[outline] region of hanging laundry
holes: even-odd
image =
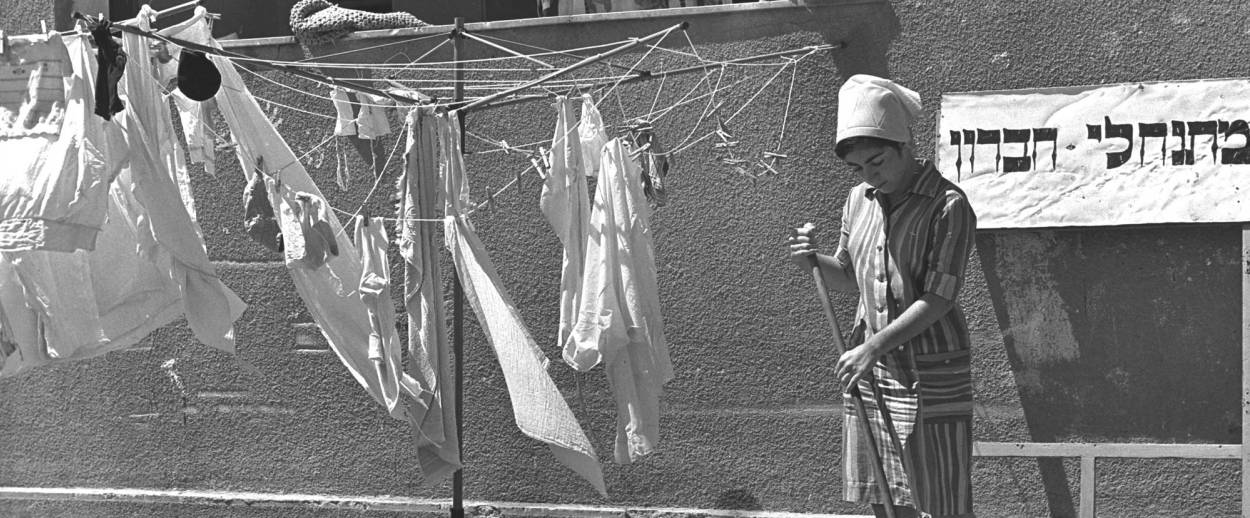
[[[471,208],[461,148],[459,123],[455,113],[440,115],[438,119],[440,169],[443,173],[444,196],[446,217],[444,235],[463,284],[465,295],[500,362],[511,399],[516,423],[524,434],[548,444],[556,458],[588,481],[602,494],[606,495],[602,472],[594,450],[559,390],[546,372],[547,359],[528,332],[512,302],[503,290],[495,268],[466,215]]]
[[[5,160],[5,173],[0,175],[0,251],[45,250],[68,252],[78,249],[93,250],[106,214],[108,189],[126,154],[109,155],[106,126],[111,124],[91,115],[92,61],[84,36],[51,34],[10,38],[9,60],[0,59],[0,89],[9,93],[0,97],[0,154]],[[34,90],[28,85],[42,85]]]
[[[667,196],[664,186],[663,179],[668,173],[670,165],[670,156],[656,135],[654,127],[650,121],[644,120],[636,120],[628,128],[634,144],[635,153],[642,168],[641,179],[645,196],[653,205],[658,207],[666,204]]]
[[[358,289],[359,297],[366,307],[371,326],[371,333],[368,338],[367,357],[374,362],[375,374],[380,382],[383,399],[388,411],[394,411],[399,403],[399,388],[402,350],[395,332],[395,312],[391,297],[390,267],[387,255],[388,238],[382,218],[371,219],[364,216],[357,216],[355,230],[356,245],[361,253],[363,266]]]
[[[336,112],[335,136],[352,136],[357,134],[357,130],[356,117],[353,112],[353,108],[349,98],[349,93],[345,90],[336,86],[331,88],[330,97]]]
[[[157,55],[168,54],[168,58],[158,58],[156,65],[157,75],[162,85],[173,85],[179,87],[165,89],[175,102],[186,143],[190,161],[194,163],[202,163],[208,174],[215,174],[215,164],[216,140],[211,126],[216,105],[211,96],[203,101],[194,100],[185,94],[182,84],[187,76],[195,77],[196,74],[183,69],[184,59],[198,64],[192,65],[192,69],[204,69],[212,64],[204,55],[184,50],[177,46],[162,45]],[[188,88],[203,88],[205,93],[211,91],[215,92],[220,86],[220,73],[213,66],[213,70],[199,73],[210,77],[207,85]],[[165,36],[182,33],[195,25],[197,18],[193,16],[188,20],[157,32]]]
[[[183,289],[185,312],[188,322],[197,339],[206,344],[228,352],[234,352],[233,323],[247,307],[234,293],[223,285],[208,257],[200,229],[195,220],[185,168],[166,101],[160,91],[151,60],[139,59],[130,62],[130,68],[119,88],[119,94],[125,97],[128,105],[123,122],[131,158],[129,166],[118,176],[118,181],[133,192],[146,215],[146,219],[162,257],[161,264]],[[126,32],[123,36],[123,48],[129,55],[147,55],[146,38]],[[153,11],[145,4],[133,22],[139,29],[148,30]]]
[[[244,193],[244,205],[245,209],[244,224],[245,231],[252,239],[271,251],[283,253],[283,243],[282,234],[273,208],[269,200],[268,180],[264,168],[264,161],[263,156],[257,159],[254,173]]]
[[[113,37],[110,20],[92,20],[89,29],[97,47],[97,56],[98,70],[95,83],[95,114],[106,120],[111,120],[112,116],[125,109],[125,104],[120,98],[117,91],[119,82],[123,76],[127,63],[127,53],[123,50],[120,42]],[[145,52],[139,56],[146,56]]]
[[[575,118],[573,102],[565,96],[558,96],[555,104],[558,114],[550,155],[550,167],[545,178],[540,200],[540,208],[563,245],[560,291],[560,318],[557,347],[562,347],[576,321],[580,303],[583,268],[590,221],[590,204],[582,159],[580,139],[573,135]]]
[[[615,458],[618,463],[629,463],[654,452],[659,432],[659,401],[663,384],[672,378],[672,367],[664,337],[649,225],[649,212],[639,181],[641,171],[620,139],[613,139],[605,146],[590,226],[579,315],[564,350],[564,359],[578,371],[588,371],[602,361],[617,405],[617,431]]]
[[[335,233],[328,221],[329,216],[325,208],[325,203],[319,197],[306,193],[299,193],[295,195],[296,204],[291,206],[298,221],[303,240],[303,255],[300,260],[302,266],[309,269],[317,269],[324,265],[330,258],[339,255],[339,250]]]
[[[437,217],[440,190],[438,163],[435,157],[437,137],[436,118],[432,107],[410,109],[406,118],[408,133],[404,175],[400,178],[399,234],[399,251],[405,263],[405,305],[408,318],[408,356],[412,365],[409,370],[428,396],[423,397],[424,412],[412,415],[418,436],[418,457],[427,485],[436,485],[457,470],[461,464],[455,413],[455,394],[452,352],[448,342],[436,222],[430,221]]]
[[[388,113],[389,107],[394,105],[394,101],[386,96],[361,93],[357,95],[361,102],[359,113],[356,119],[358,138],[372,140],[391,132]]]
[[[337,217],[329,213],[326,222],[339,253],[329,258],[324,267],[313,270],[300,267],[288,260],[287,265],[298,293],[332,349],[347,368],[352,377],[380,404],[385,405],[381,383],[364,347],[373,331],[366,307],[353,290],[343,290],[339,279],[360,279],[361,263],[359,252],[344,235]],[[322,194],[294,153],[278,133],[229,61],[217,56],[209,56],[222,73],[222,87],[215,98],[237,144],[235,150],[245,175],[255,174],[250,167],[260,155],[272,163],[291,164],[282,170],[271,194],[271,201],[283,230],[284,246],[289,259],[292,249],[302,249],[302,244],[292,242],[292,234],[303,235],[289,207],[297,202],[294,193],[304,193],[321,200]],[[414,408],[420,407],[421,389],[410,376],[404,375],[400,381],[403,403],[390,413],[392,417],[409,421]],[[196,23],[182,32],[169,35],[216,48],[221,46],[210,36],[204,16],[207,11],[201,5],[195,12]],[[384,330],[394,334],[394,341],[398,340],[397,329]]]
[[[584,164],[586,176],[593,177],[598,176],[601,165],[602,150],[608,139],[602,117],[589,94],[582,94],[582,105],[581,118],[579,122],[578,132],[581,144],[582,162]]]

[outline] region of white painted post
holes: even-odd
[[[1080,473],[1079,514],[1080,518],[1095,518],[1096,509],[1095,492],[1095,463],[1096,457],[1091,454],[1080,456]]]

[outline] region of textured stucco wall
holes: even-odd
[[[661,453],[635,466],[604,465],[611,497],[602,499],[515,428],[498,364],[471,315],[466,320],[466,494],[484,500],[858,513],[865,510],[840,502],[840,400],[827,372],[834,359],[810,278],[786,262],[782,241],[788,229],[810,220],[832,234],[854,175],[831,154],[837,84],[855,72],[889,76],[921,92],[930,115],[914,126],[928,156],[941,92],[1245,76],[1247,9],[1239,2],[1086,2],[1077,0],[940,2],[827,1],[812,6],[666,18],[597,18],[583,23],[480,26],[487,34],[550,48],[570,48],[646,34],[685,19],[703,58],[726,59],[821,43],[845,42],[847,47],[810,57],[797,68],[778,175],[747,178],[719,160],[725,155],[707,140],[677,155],[668,182],[670,203],[653,214],[661,297],[677,376],[666,392]],[[135,350],[0,381],[0,485],[126,487],[448,497],[449,487],[422,488],[407,428],[383,415],[323,344],[296,344],[297,331],[310,320],[281,264],[241,233],[243,179],[236,162],[225,158],[215,178],[196,168],[193,185],[209,250],[227,282],[251,307],[238,323],[240,356],[266,373],[263,378],[239,370],[229,358],[195,343],[183,324],[160,330]],[[1234,226],[1185,226],[980,232],[962,299],[974,338],[977,399],[976,440],[1239,443],[1239,231]],[[529,174],[473,219],[523,317],[554,362],[551,371],[605,460],[610,457],[615,411],[601,371],[585,376],[584,406],[578,402],[573,374],[559,362],[556,338],[560,249],[536,204],[541,180]],[[1237,462],[1153,459],[1099,461],[1099,516],[1237,516],[1240,474]],[[1079,468],[1075,460],[977,459],[977,510],[980,516],[1075,516]],[[355,177],[348,191],[334,186],[335,144],[314,151],[305,162],[335,207],[384,214],[399,166],[397,156],[376,180],[354,142],[339,145]],[[753,158],[775,146],[792,77],[787,70],[727,125],[740,141],[736,154]],[[550,139],[555,114],[544,101],[470,114],[469,131],[518,144]],[[527,163],[521,156],[486,153],[468,158],[475,200],[506,185]],[[273,105],[272,115],[298,154],[327,138],[331,122]],[[609,125],[651,110],[659,81],[622,87],[602,108]],[[668,146],[709,130],[693,127],[706,105],[699,100],[676,110],[656,123]],[[257,96],[322,114],[333,113],[328,103],[248,76]],[[359,62],[417,56],[443,40],[434,38],[338,58]],[[664,81],[658,107],[707,91],[697,74]],[[767,73],[717,96],[726,119],[763,86]],[[245,50],[263,57],[302,58],[292,44],[264,44]],[[672,53],[655,53],[643,67],[661,70],[693,63]],[[54,515],[67,504],[5,504],[35,516]],[[853,296],[834,299],[845,329],[853,318]],[[281,73],[266,76],[302,91],[325,90]],[[325,54],[394,40],[347,40]],[[397,141],[395,133],[375,146],[383,163]],[[725,73],[725,82],[772,69],[742,68]],[[96,512],[118,517],[142,512],[116,505]],[[469,58],[487,55],[468,42]],[[468,151],[490,149],[470,138]],[[446,46],[428,59],[449,59]],[[685,50],[684,38],[665,43]]]

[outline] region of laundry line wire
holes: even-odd
[[[240,55],[237,59],[247,61],[264,63],[301,68],[348,68],[369,69],[386,68],[378,63],[351,63],[329,62],[302,60],[298,61],[280,60],[274,60]],[[453,67],[469,63],[485,63],[509,60],[522,59],[518,56],[500,56],[498,57],[463,59],[456,61],[437,61],[423,62],[427,65],[449,65]],[[537,53],[528,55],[533,57],[550,56],[572,53],[622,45],[631,41],[627,39],[619,41],[593,45],[560,51],[553,51]],[[320,56],[315,59],[338,55],[337,53],[325,56]],[[472,68],[465,68],[464,70],[479,70]]]

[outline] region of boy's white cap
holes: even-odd
[[[923,112],[919,94],[890,80],[869,75],[859,74],[851,77],[844,83],[839,92],[836,144],[853,137],[867,136],[905,143],[911,142],[910,124]]]

